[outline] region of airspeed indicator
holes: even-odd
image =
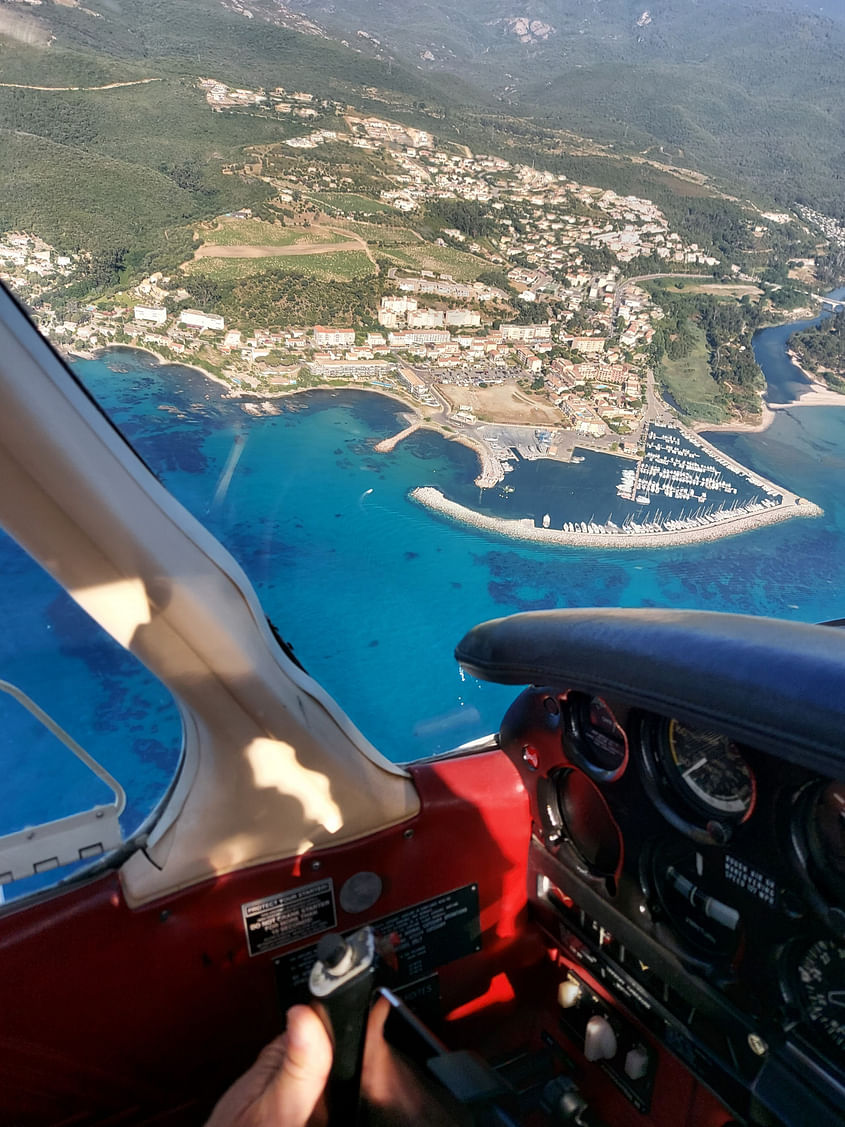
[[[832,940],[818,940],[808,948],[797,966],[798,1000],[804,1022],[815,1031],[821,1031],[841,1050],[845,1050],[845,947]]]

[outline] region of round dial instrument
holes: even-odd
[[[837,780],[825,785],[820,791],[811,811],[808,829],[809,845],[814,861],[831,886],[841,894],[845,891],[845,783]]]
[[[753,807],[755,792],[754,776],[733,741],[719,733],[690,727],[672,718],[664,726],[660,743],[661,756],[670,782],[679,793],[695,807],[712,816],[741,822],[749,815]]]
[[[623,846],[621,833],[599,788],[581,771],[567,768],[556,775],[557,802],[564,834],[578,858],[592,875],[613,877],[621,865]]]
[[[845,1050],[845,947],[830,939],[822,939],[814,943],[807,949],[797,965],[797,998],[803,1019],[812,1032],[822,1032],[840,1050]]]
[[[604,698],[573,692],[569,697],[568,711],[569,745],[566,749],[573,761],[591,777],[602,782],[613,781],[619,778],[625,770],[628,760],[628,743],[626,735]]]

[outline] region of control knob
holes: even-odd
[[[616,1033],[608,1020],[600,1015],[594,1015],[587,1023],[585,1032],[584,1049],[584,1055],[588,1061],[610,1060],[615,1056],[618,1048]]]

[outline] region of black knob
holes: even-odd
[[[347,953],[347,944],[345,939],[339,934],[330,933],[323,936],[319,941],[317,947],[317,958],[326,967],[330,969],[337,967]]]

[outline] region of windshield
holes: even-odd
[[[379,750],[400,763],[441,752],[495,730],[513,692],[464,677],[451,653],[474,623],[520,611],[573,606],[693,607],[815,621],[839,617],[845,581],[845,398],[845,209],[834,185],[841,172],[841,13],[790,2],[802,32],[777,68],[767,19],[748,4],[665,12],[562,4],[558,21],[500,18],[470,4],[466,37],[447,36],[433,7],[427,32],[382,9],[379,27],[364,6],[192,0],[170,3],[0,4],[0,275],[165,486],[225,544],[249,575],[276,630]],[[118,717],[97,699],[102,685],[135,685],[121,655],[88,660],[91,716],[130,726],[139,767],[129,802],[150,809],[145,771],[160,758],[159,699],[146,690]],[[30,692],[37,699],[54,677],[33,657]],[[684,67],[704,43],[711,59],[691,85]],[[738,85],[741,106],[716,100],[727,81]],[[19,664],[21,641],[9,635],[5,663]],[[806,155],[805,121],[816,129],[812,159]]]
[[[7,536],[0,533],[0,605],[4,627],[0,641],[0,749],[4,786],[0,817],[0,839],[21,830],[114,803],[113,784],[122,785],[126,794],[112,846],[131,839],[164,799],[179,766],[182,740],[181,722],[171,695],[128,653],[100,629],[70,597]],[[51,849],[32,855],[36,872],[11,874],[0,862],[0,904],[67,878],[105,850],[93,848],[72,863]],[[70,745],[92,757],[112,778],[98,777]],[[91,839],[100,844],[101,832]]]

